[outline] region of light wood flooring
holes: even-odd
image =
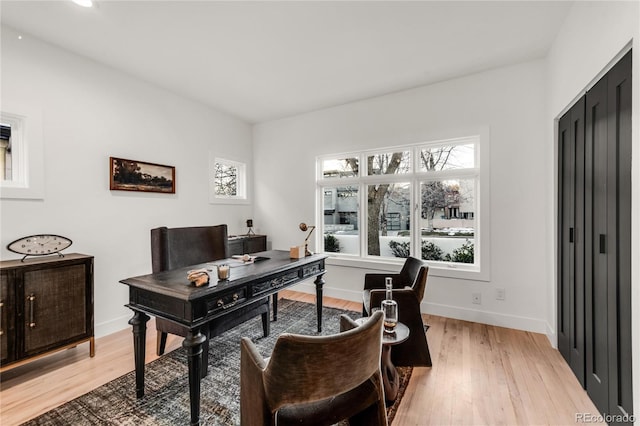
[[[431,324],[427,336],[433,360],[433,368],[414,368],[412,377],[393,424],[394,426],[413,425],[560,425],[576,424],[577,413],[589,413],[597,417],[598,412],[557,350],[553,349],[544,335],[428,315],[424,315],[425,323]],[[3,372],[0,379],[0,424],[4,426],[17,425],[133,370],[133,347],[131,330],[124,330],[96,340],[96,354],[94,358],[88,357],[89,345],[85,343]],[[155,326],[150,322],[148,327],[147,346],[147,362],[157,358],[155,354]],[[356,303],[325,297],[324,305],[358,311],[362,308]],[[290,299],[313,302],[313,296],[283,290],[280,295]],[[182,338],[169,335],[167,351],[180,347]]]

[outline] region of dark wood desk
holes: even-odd
[[[218,281],[217,276],[214,265],[225,261],[218,261],[152,274],[124,279],[119,282],[129,286],[129,302],[126,306],[133,310],[134,314],[129,323],[133,326],[136,381],[136,395],[139,399],[144,396],[144,369],[146,325],[150,315],[178,323],[188,328],[189,332],[182,345],[186,351],[188,362],[191,420],[191,425],[199,425],[200,401],[201,353],[205,337],[201,332],[200,327],[209,322],[230,315],[256,298],[263,298],[305,280],[315,277],[318,333],[322,326],[322,292],[324,281],[326,255],[318,254],[299,259],[290,259],[288,251],[275,250],[255,254],[269,259],[231,268],[230,280]],[[214,269],[210,274],[210,282],[208,286],[194,287],[187,279],[187,271],[199,268]]]

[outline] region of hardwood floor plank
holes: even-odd
[[[563,359],[543,335],[430,315],[423,315],[425,323],[430,325],[427,335],[433,361],[433,368],[416,367],[395,418],[393,426],[424,425],[525,425],[538,424],[559,425],[576,424],[576,413],[599,413]],[[88,357],[88,343],[40,359],[4,372],[0,375],[0,423],[4,426],[17,425],[133,370],[133,346],[131,330],[127,329],[96,340],[96,357]],[[147,337],[146,362],[156,359],[155,350],[156,333],[153,321],[149,321]],[[362,306],[358,303],[325,297],[324,305],[360,312]],[[281,297],[311,303],[316,302],[313,295],[283,290]],[[167,352],[180,347],[183,338],[170,335],[167,342]]]

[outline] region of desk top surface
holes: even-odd
[[[252,254],[267,259],[245,264],[241,261],[234,259],[223,259],[152,274],[143,275],[119,280],[123,284],[151,292],[170,296],[185,300],[193,300],[235,288],[271,275],[303,267],[327,258],[327,254],[316,254],[299,259],[290,259],[289,251],[279,250],[273,250]],[[188,271],[202,268],[207,269],[211,279],[208,284],[201,287],[195,287],[187,278]],[[231,267],[229,280],[217,280],[216,264],[228,263]]]

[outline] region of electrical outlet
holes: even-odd
[[[479,293],[473,293],[472,296],[472,303],[475,304],[481,304],[481,294]]]
[[[497,288],[496,291],[496,300],[505,300],[505,289],[503,288]]]

